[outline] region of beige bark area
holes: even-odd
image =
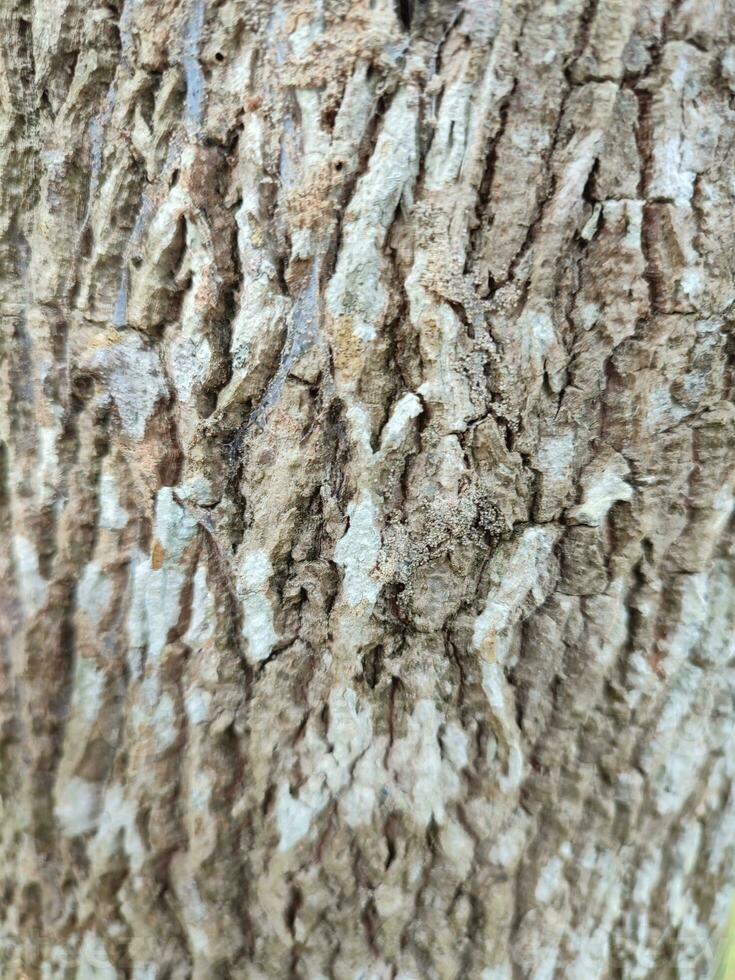
[[[416,1],[409,31],[390,0],[5,0],[0,7],[1,580],[0,746],[0,975],[4,978],[198,978],[560,980],[706,978],[735,878],[733,571],[733,411],[727,337],[735,294],[735,10],[730,0]]]

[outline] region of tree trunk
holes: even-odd
[[[219,978],[560,980],[706,978],[735,879],[733,420],[728,343],[735,263],[735,14],[727,0],[506,0],[156,0],[4,0],[0,12],[0,312],[2,316],[2,645],[0,700],[0,974],[4,978]]]

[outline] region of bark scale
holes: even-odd
[[[5,0],[0,12],[0,300],[2,371],[0,519],[3,527],[0,687],[0,974],[10,978],[479,978],[483,980],[707,977],[735,871],[733,604],[733,415],[728,339],[734,298],[735,20],[730,2],[641,0],[354,2]]]

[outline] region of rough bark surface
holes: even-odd
[[[706,978],[735,875],[733,596],[733,412],[727,334],[735,296],[735,11],[731,0],[560,0],[556,2],[291,0],[4,0],[0,8],[0,311],[2,323],[0,501],[2,532],[0,731],[0,975],[4,978],[479,978],[483,979]]]

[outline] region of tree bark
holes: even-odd
[[[0,310],[2,325],[0,512],[3,527],[0,685],[0,975],[9,978],[217,978],[570,980],[707,977],[735,878],[733,422],[728,336],[734,302],[735,11],[730,0],[506,0],[322,0],[4,0],[0,12]]]

